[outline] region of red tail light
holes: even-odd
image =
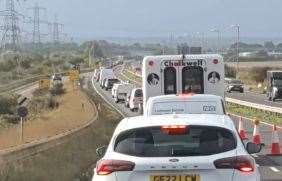
[[[248,156],[236,156],[238,157],[233,157],[225,158],[214,161],[214,164],[216,168],[221,169],[236,169],[242,172],[250,172],[254,171],[254,163],[253,159],[252,159]]]
[[[161,129],[162,132],[169,135],[181,135],[186,134],[188,130],[188,126],[174,125],[176,126],[162,126]]]
[[[121,171],[132,171],[134,169],[135,165],[133,162],[120,160],[101,160],[97,165],[96,169],[97,175],[108,175],[114,172]]]

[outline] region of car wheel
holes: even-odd
[[[267,98],[269,99],[267,100],[272,101],[272,98],[270,97]]]

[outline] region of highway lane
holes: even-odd
[[[275,107],[282,107],[282,100],[277,100],[274,102],[268,100],[266,95],[264,94],[253,93],[251,92],[246,91],[245,93],[231,92],[233,93],[226,93],[226,97],[227,97],[240,100],[249,102],[254,103],[270,106]]]

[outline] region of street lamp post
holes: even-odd
[[[221,33],[219,29],[212,29],[209,31],[217,33],[217,45],[218,43],[217,48],[217,53],[220,53],[220,45],[221,45],[220,41],[221,37],[220,38],[221,34]]]
[[[236,59],[237,63],[236,68],[236,78],[239,78],[239,52],[240,54],[239,50],[240,36],[240,26],[238,25],[233,25],[230,27],[235,28],[236,28],[236,32],[237,30],[236,35],[237,35],[236,42],[237,40],[236,45]]]

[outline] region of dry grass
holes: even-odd
[[[74,90],[71,84],[67,83],[65,86],[67,90],[65,94],[58,98],[60,105],[58,108],[51,111],[44,111],[37,117],[27,121],[24,125],[24,142],[30,142],[37,139],[49,137],[77,127],[83,125],[89,121],[94,114],[92,106],[87,97],[78,89]],[[21,144],[19,137],[19,125],[16,126],[1,130],[0,135],[0,149],[2,149]],[[84,104],[84,109],[82,108],[82,104]]]

